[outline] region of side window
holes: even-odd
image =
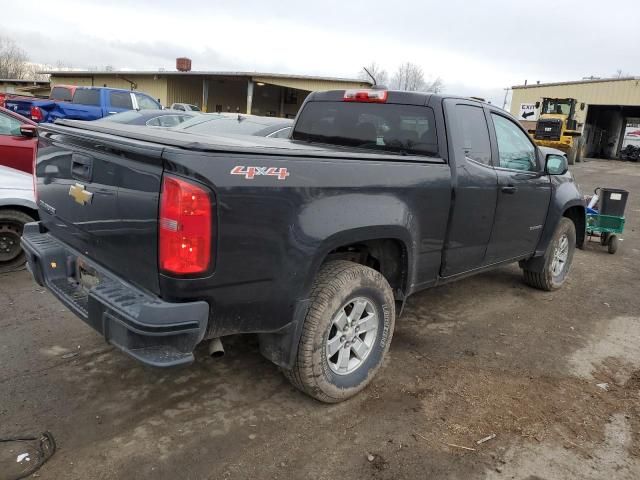
[[[469,105],[456,105],[456,112],[459,119],[461,129],[463,137],[465,156],[468,158],[486,165],[490,165],[491,161],[491,151],[488,127],[484,113],[482,108]]]
[[[0,135],[9,136],[20,136],[20,127],[21,123],[16,119],[10,116],[0,113]]]
[[[499,167],[525,171],[537,171],[536,154],[534,146],[525,133],[512,121],[500,115],[492,113],[492,118],[496,133],[499,155]]]
[[[133,109],[133,106],[130,94],[127,92],[118,92],[112,91],[109,95],[109,101],[111,106],[115,108],[121,108],[130,110]]]
[[[150,109],[155,109],[155,110],[159,109],[159,105],[152,99],[146,95],[135,93],[136,98],[138,105],[141,110]]]

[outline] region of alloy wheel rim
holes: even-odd
[[[332,372],[339,375],[349,375],[362,366],[374,348],[378,330],[379,313],[372,301],[364,297],[356,297],[345,303],[333,317],[326,340],[325,352],[328,365]]]
[[[553,254],[552,269],[552,273],[555,278],[562,274],[566,266],[569,254],[569,241],[568,237],[565,233],[559,240],[557,244]]]

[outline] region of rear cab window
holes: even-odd
[[[50,98],[53,100],[64,101],[72,101],[72,95],[70,89],[63,87],[53,87],[50,94]]]
[[[415,155],[438,156],[438,148],[434,114],[432,108],[425,106],[386,103],[370,103],[335,101],[308,101],[300,113],[292,134],[292,139],[297,140],[361,148],[384,152]]]
[[[94,89],[77,89],[74,94],[73,98],[72,103],[93,106],[101,106],[100,97],[100,90]]]

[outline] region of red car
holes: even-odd
[[[29,119],[4,108],[0,107],[0,164],[9,167],[29,173],[33,172],[33,161],[36,151],[37,143],[36,134],[37,124]]]

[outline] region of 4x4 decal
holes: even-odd
[[[255,178],[257,176],[276,176],[280,180],[285,180],[290,175],[287,168],[266,167],[259,167],[251,166],[247,167],[241,166],[235,166],[230,173],[232,175],[243,175],[245,178],[250,180]]]

